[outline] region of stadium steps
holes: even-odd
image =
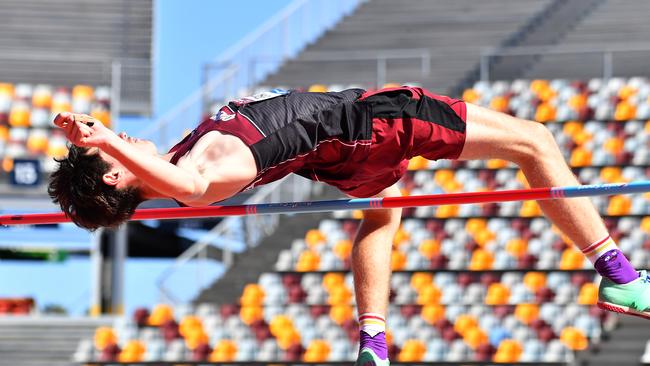
[[[562,37],[573,29],[581,20],[585,18],[598,7],[603,4],[604,0],[556,0],[549,8],[549,10],[545,16],[537,22],[535,26],[516,41],[506,45],[511,47],[522,46],[539,46],[556,44]],[[491,79],[498,80],[513,80],[522,76],[526,69],[530,68],[540,57],[538,56],[520,56],[518,57],[505,57],[498,60],[493,65],[491,69]]]
[[[431,69],[429,78],[423,78],[420,73],[420,59],[387,60],[387,82],[417,82],[439,93],[449,93],[467,73],[474,69],[478,62],[481,48],[497,46],[528,23],[529,19],[545,9],[554,0],[524,0],[510,3],[506,8],[501,2],[490,0],[483,1],[461,0],[421,1],[417,0],[370,0],[308,47],[297,58],[286,63],[275,73],[271,75],[261,84],[270,86],[305,87],[315,83],[372,86],[376,81],[376,61],[339,61],[333,62],[317,61],[333,52],[346,51],[376,54],[376,50],[429,49]]]
[[[55,366],[72,365],[71,357],[82,338],[91,338],[96,328],[100,326],[108,326],[112,324],[112,318],[100,318],[96,319],[88,318],[48,317],[13,316],[11,317],[0,317],[0,366],[13,366],[17,365],[26,366]]]
[[[650,329],[648,321],[640,318],[629,316],[619,316],[618,321],[618,327],[609,333],[605,342],[601,342],[598,348],[589,352],[585,352],[581,355],[580,364],[592,366],[633,365],[638,365],[644,352],[647,340],[650,339]]]
[[[226,304],[237,303],[245,285],[251,283],[256,283],[261,274],[274,266],[279,252],[290,247],[292,242],[286,238],[303,235],[307,229],[317,226],[319,222],[331,215],[330,213],[316,213],[312,214],[288,215],[280,215],[280,224],[275,232],[266,238],[256,247],[235,255],[234,264],[224,275],[200,293],[193,303],[205,303]],[[341,194],[326,186],[322,194],[314,196],[311,200],[322,200],[340,198]]]
[[[647,15],[650,11],[650,3],[646,0],[606,0],[587,16],[579,22],[557,42],[558,47],[567,49],[594,48],[604,48],[636,44],[647,45],[650,32],[650,25],[647,21]],[[545,55],[525,73],[524,78],[565,78],[577,80],[593,78],[602,76],[603,58],[601,54],[571,54],[567,55]],[[617,52],[613,56],[614,76],[629,77],[648,74],[647,60],[650,55],[650,51],[625,53]]]

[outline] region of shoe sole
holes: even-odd
[[[618,313],[630,315],[639,317],[650,320],[650,312],[640,312],[631,308],[607,302],[598,301],[597,306],[602,309]]]

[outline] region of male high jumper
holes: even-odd
[[[73,146],[51,177],[49,192],[52,198],[77,225],[90,229],[121,224],[131,216],[140,201],[156,198],[170,198],[189,206],[204,206],[230,197],[246,189],[273,181],[292,173],[329,184],[354,197],[384,197],[401,195],[396,183],[404,174],[410,158],[420,155],[428,159],[503,159],[517,163],[531,187],[569,186],[578,184],[550,133],[542,124],[517,118],[415,87],[399,87],[370,93],[360,89],[323,93],[273,91],[233,101],[201,124],[167,153],[160,155],[152,142],[128,137],[124,132],[117,135],[97,120],[84,124],[77,115],[62,113],[55,118],[55,124],[64,130]],[[609,235],[598,213],[587,197],[539,201],[545,216],[577,245],[603,277],[599,290],[599,305],[605,309],[650,318],[650,277],[634,269]],[[360,328],[360,351],[356,366],[388,365],[385,326],[389,289],[391,245],[401,219],[401,209],[365,211],[353,248],[352,263]]]

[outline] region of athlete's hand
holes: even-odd
[[[107,145],[111,139],[115,138],[116,134],[101,123],[101,121],[87,115],[64,112],[58,114],[54,120],[54,124],[65,131],[66,136],[70,142],[77,146],[84,147],[96,147],[101,148]]]

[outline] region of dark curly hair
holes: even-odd
[[[100,227],[116,227],[130,218],[139,204],[143,201],[140,191],[136,188],[117,189],[113,186],[105,184],[101,177],[110,170],[111,165],[100,157],[99,153],[89,153],[87,148],[68,145],[69,152],[67,157],[60,159],[54,159],[59,163],[57,169],[51,174],[48,188],[48,192],[54,203],[58,203],[65,214],[77,225],[92,231]]]

